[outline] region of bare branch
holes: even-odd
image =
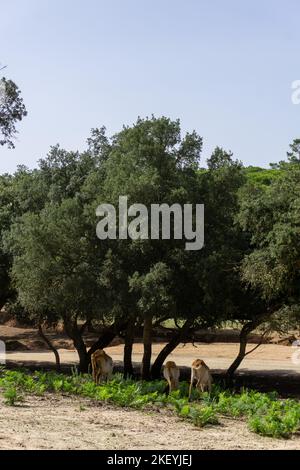
[[[256,350],[259,346],[261,346],[262,343],[264,338],[271,330],[268,328],[261,336],[260,340],[256,346],[246,353],[245,352],[245,356],[249,355],[250,354]]]

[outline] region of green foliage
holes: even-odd
[[[6,145],[10,148],[15,148],[14,142],[15,136],[17,132],[16,127],[16,123],[22,120],[27,114],[27,112],[21,96],[21,93],[18,87],[14,82],[3,77],[0,81],[0,145]]]
[[[256,187],[262,187],[271,185],[275,181],[282,176],[282,170],[278,169],[266,169],[258,167],[254,167],[250,166],[250,167],[245,168],[245,172],[247,179],[247,181]]]
[[[39,214],[28,213],[22,216],[21,221],[12,227],[10,234],[6,240],[7,245],[14,254],[14,264],[12,270],[12,276],[18,287],[19,300],[34,319],[44,318],[49,322],[55,322],[59,319],[63,318],[66,324],[70,323],[76,318],[84,320],[97,317],[101,305],[100,290],[98,283],[99,268],[94,252],[94,244],[90,239],[89,228],[86,224],[83,214],[83,209],[80,203],[74,199],[65,199],[60,205],[56,204],[47,205]]]
[[[136,271],[129,280],[130,291],[137,292],[140,294],[137,304],[141,312],[154,314],[158,312],[161,314],[165,314],[172,309],[172,298],[169,292],[169,288],[168,284],[171,277],[171,270],[167,267],[165,263],[160,262],[151,267],[147,275],[139,275]]]
[[[294,140],[290,146],[290,151],[286,153],[289,161],[290,162],[298,165],[300,162],[300,139],[294,139]]]
[[[249,420],[249,427],[253,431],[266,436],[275,437],[281,437],[288,438],[294,433],[298,432],[300,427],[300,407],[295,405],[291,400],[284,402],[275,402],[262,414],[260,409],[257,415],[251,416]]]
[[[112,137],[107,137],[105,128],[92,129],[85,152],[67,151],[58,145],[51,148],[47,156],[39,161],[39,167],[33,171],[21,166],[14,175],[3,175],[0,180],[0,307],[9,304],[12,312],[34,324],[45,322],[49,325],[61,321],[78,352],[81,371],[87,371],[89,358],[81,324],[95,322],[111,326],[116,335],[134,326],[143,327],[145,351],[143,362],[143,378],[150,377],[152,325],[169,320],[188,329],[216,327],[226,321],[253,322],[258,325],[273,301],[280,299],[281,305],[297,303],[299,280],[299,163],[299,140],[294,140],[289,155],[290,162],[268,170],[252,167],[244,169],[231,153],[217,147],[207,162],[208,170],[199,169],[203,140],[195,131],[182,136],[179,120],[151,116],[123,129]],[[197,252],[185,251],[185,239],[99,240],[96,235],[97,218],[94,210],[101,203],[118,204],[119,195],[128,195],[128,204],[141,203],[149,209],[150,204],[205,204],[205,247]],[[65,386],[58,382],[52,386],[58,389]]]
[[[19,402],[23,402],[23,396],[21,391],[26,390],[26,391],[35,392],[32,386],[33,382],[32,378],[21,372],[13,371],[7,373],[4,369],[0,368],[0,386],[3,390],[3,395],[5,400],[5,404],[11,406],[15,406]]]
[[[232,152],[227,152],[223,149],[219,147],[216,147],[213,153],[209,159],[208,158],[207,163],[209,170],[216,170],[221,168],[230,167],[233,165],[237,167],[241,167],[242,166],[241,162],[237,161],[233,161],[232,156],[233,158],[233,156]]]
[[[165,407],[173,411],[181,418],[189,421],[198,427],[218,424],[221,415],[237,418],[245,417],[251,430],[264,436],[288,438],[300,429],[300,403],[295,400],[280,400],[275,392],[266,394],[250,390],[243,389],[238,393],[233,393],[228,390],[223,390],[219,385],[214,385],[211,393],[206,392],[201,395],[197,390],[193,390],[192,401],[188,402],[188,386],[187,382],[181,382],[179,390],[173,392],[169,395],[164,394],[165,381],[154,381],[150,382],[125,380],[117,373],[112,380],[99,386],[95,385],[90,376],[74,374],[70,376],[55,373],[36,372],[32,375],[18,371],[0,370],[0,388],[7,403],[13,405],[22,399],[22,393],[36,394],[40,395],[48,392],[55,393],[66,393],[106,402],[122,407],[141,409],[155,409]]]
[[[280,177],[264,190],[253,191],[251,187],[245,188],[241,200],[241,210],[239,216],[239,221],[243,229],[251,236],[252,250],[244,259],[242,266],[242,277],[251,287],[256,289],[277,312],[281,312],[283,319],[287,318],[289,306],[292,315],[295,328],[299,323],[299,316],[297,312],[300,299],[299,281],[300,277],[300,250],[299,239],[300,221],[299,217],[300,199],[300,163],[289,163],[285,168]]]
[[[23,401],[23,397],[18,391],[17,387],[13,386],[14,385],[9,385],[5,390],[3,394],[5,400],[5,404],[9,405],[10,406],[15,406],[18,402],[22,402]]]

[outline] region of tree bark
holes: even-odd
[[[134,373],[132,362],[132,352],[134,340],[134,333],[135,321],[131,320],[128,325],[126,329],[125,335],[124,356],[124,378],[133,377]]]
[[[67,321],[64,322],[66,332],[72,340],[79,357],[79,372],[83,373],[87,373],[89,368],[89,359],[86,346],[83,339],[82,334],[78,328],[76,320],[74,323]]]
[[[152,351],[152,318],[153,318],[152,314],[146,314],[144,320],[143,334],[143,338],[144,352],[142,362],[142,369],[141,373],[142,377],[142,380],[150,380],[150,371]]]
[[[183,326],[180,330],[176,332],[169,342],[164,347],[160,352],[157,357],[152,366],[151,371],[151,375],[153,379],[159,379],[161,374],[162,365],[168,356],[182,341],[186,337],[191,326],[193,322],[192,320],[187,320]]]
[[[77,351],[79,358],[79,372],[84,373],[88,373],[89,369],[89,361],[86,346],[82,338],[83,337],[79,337],[74,340],[74,345]]]
[[[49,338],[47,337],[43,331],[42,326],[40,323],[38,326],[38,332],[40,336],[47,345],[52,352],[54,353],[56,365],[56,370],[57,372],[61,372],[61,367],[59,354],[57,350],[51,342]]]

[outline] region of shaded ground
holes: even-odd
[[[237,388],[242,386],[254,388],[263,392],[276,390],[283,397],[293,396],[300,397],[300,365],[292,362],[291,354],[296,350],[288,346],[270,345],[262,345],[260,348],[247,357],[236,374],[233,385]],[[196,348],[190,345],[180,346],[167,358],[173,360],[181,366],[181,379],[190,379],[190,364],[196,357],[203,358],[212,370],[215,381],[223,381],[225,372],[227,368],[237,353],[237,344],[230,344],[215,343],[210,345],[204,344],[198,344]],[[53,353],[46,351],[20,351],[16,352],[7,352],[7,367],[25,367],[32,370],[40,368],[49,369],[54,369],[55,365]],[[59,350],[64,372],[70,372],[71,368],[78,364],[77,352],[69,350]],[[114,358],[114,370],[122,372],[123,345],[106,348],[106,351]],[[135,344],[133,356],[135,372],[139,374],[142,355],[142,344]],[[164,344],[155,344],[153,350],[153,361],[156,356]]]
[[[245,422],[239,420],[223,419],[220,426],[208,426],[201,429],[182,421],[166,412],[161,413],[155,412],[151,413],[115,408],[106,405],[102,406],[93,402],[75,397],[61,397],[49,394],[43,397],[28,397],[22,406],[14,407],[5,406],[0,399],[0,449],[97,449],[120,450],[164,449],[169,450],[235,449],[300,449],[300,437],[296,436],[289,440],[281,440],[262,437],[249,431]]]
[[[222,343],[202,344],[196,342],[196,347],[189,345],[179,345],[168,358],[175,361],[179,365],[189,367],[191,363],[195,358],[199,357],[205,360],[209,367],[216,370],[223,370],[227,369],[235,357],[238,351],[238,344]],[[295,351],[293,347],[270,344],[263,344],[255,351],[245,358],[240,369],[242,371],[281,371],[285,373],[299,374],[300,379],[300,364],[295,364],[292,360],[292,355]],[[45,350],[40,350],[34,351],[7,351],[7,361],[16,361],[20,364],[25,364],[30,362],[43,363],[54,363],[54,357],[52,352]],[[62,363],[72,365],[78,364],[78,357],[76,351],[72,350],[60,349],[59,352]],[[122,361],[123,357],[123,345],[119,345],[106,348],[107,353],[113,357],[114,361]],[[141,362],[143,351],[143,345],[139,343],[134,345],[133,352],[133,361],[137,363]],[[166,343],[158,343],[153,345],[153,361],[159,352]],[[249,345],[250,350],[254,345]]]
[[[290,346],[271,343],[273,344],[263,344],[255,351],[245,358],[238,372],[235,385],[253,387],[263,391],[276,390],[284,396],[300,396],[300,348],[296,349]],[[36,330],[29,328],[18,328],[0,324],[0,339],[4,340],[9,346],[6,357],[8,367],[17,367],[24,366],[31,369],[44,368],[55,368],[54,354],[48,350],[37,334]],[[192,344],[179,345],[168,358],[182,367],[181,378],[188,378],[190,364],[196,358],[202,358],[212,370],[217,380],[222,380],[224,373],[235,357],[238,351],[238,342],[231,343],[227,342],[195,343],[196,348]],[[69,371],[71,367],[78,364],[78,355],[72,348],[72,343],[63,333],[51,332],[46,333],[59,349],[63,370]],[[121,340],[115,339],[115,345],[105,349],[113,357],[116,371],[121,370],[123,357],[123,344],[119,344]],[[139,371],[144,347],[141,343],[135,343],[133,350],[133,359],[137,373]],[[159,352],[166,343],[162,341],[153,344],[153,361]],[[218,341],[228,334],[232,340],[237,332],[228,331],[222,331]],[[88,345],[94,341],[95,335],[89,334],[86,338]],[[16,350],[15,344],[17,340],[25,347],[20,350]],[[292,355],[298,351],[298,363],[293,362]],[[256,344],[249,344],[248,350],[253,348]]]

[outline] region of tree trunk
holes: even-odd
[[[83,373],[87,373],[89,368],[89,359],[85,343],[82,336],[82,332],[78,329],[77,322],[72,323],[67,321],[64,322],[66,332],[73,341],[74,346],[78,354],[79,358],[79,372]]]
[[[141,374],[142,376],[142,380],[150,380],[150,371],[152,351],[152,314],[146,314],[144,320],[143,335],[144,355],[143,353],[142,368]]]
[[[128,321],[127,319],[126,321],[122,319],[118,321],[117,321],[111,326],[104,329],[101,335],[98,339],[90,348],[88,352],[89,362],[91,356],[96,350],[100,349],[104,349],[104,348],[109,346],[109,345],[116,336],[127,327]]]
[[[151,370],[151,375],[153,379],[159,379],[160,377],[162,366],[164,362],[168,356],[182,341],[186,337],[191,326],[193,322],[192,320],[187,320],[181,329],[178,331],[176,333],[160,352],[153,364]]]
[[[110,327],[104,330],[104,331],[95,343],[91,347],[88,352],[84,342],[83,337],[83,331],[78,328],[76,320],[73,323],[65,319],[64,320],[64,324],[65,330],[67,334],[73,341],[74,346],[77,351],[79,358],[79,371],[83,373],[89,372],[89,368],[91,361],[91,354],[97,350],[102,349],[108,346],[114,338],[114,337],[127,327],[128,321],[121,318]]]
[[[115,337],[116,336],[116,332],[113,326],[104,330],[101,335],[98,339],[90,348],[88,352],[89,359],[93,353],[97,350],[99,349],[103,349],[108,346]]]
[[[56,365],[56,370],[57,372],[61,372],[61,367],[59,354],[57,350],[51,342],[49,338],[44,334],[41,323],[38,326],[38,332],[40,336],[47,345],[52,352],[54,353]]]
[[[82,373],[88,373],[89,371],[89,360],[86,347],[83,341],[81,341],[77,344],[74,343],[74,345],[77,351],[79,358],[79,372]]]
[[[243,326],[241,330],[239,338],[240,338],[240,342],[239,351],[237,356],[226,372],[226,376],[229,381],[231,380],[235,372],[238,368],[242,362],[245,357],[248,338],[249,334],[258,326],[260,322],[256,321],[250,321]]]
[[[124,378],[133,377],[134,373],[132,362],[132,352],[134,340],[134,331],[135,321],[131,320],[128,325],[125,334],[124,356]]]

